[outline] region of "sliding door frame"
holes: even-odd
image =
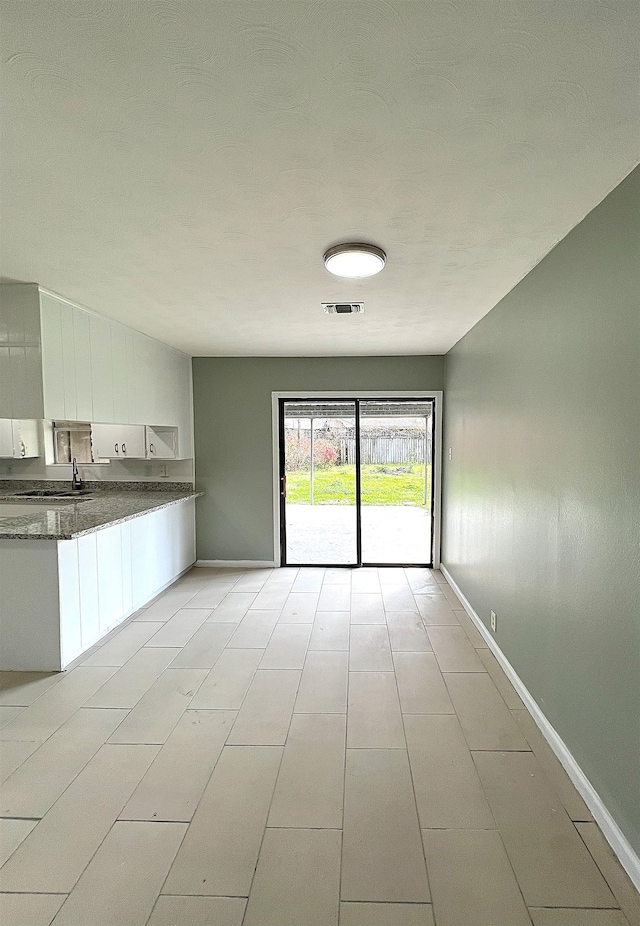
[[[282,550],[281,545],[282,531],[281,482],[282,461],[281,456],[281,433],[285,422],[280,420],[280,400],[288,401],[295,400],[303,401],[332,400],[356,401],[406,399],[433,400],[434,406],[432,480],[432,531],[433,543],[432,554],[433,568],[440,568],[442,440],[442,391],[317,391],[272,391],[272,437],[273,459],[273,517],[274,529],[273,542],[274,564],[278,566],[282,565]],[[359,440],[356,438],[356,479],[359,480],[359,463],[360,453]],[[361,550],[361,538],[359,535],[357,553],[359,558]],[[358,408],[356,403],[356,419],[357,427],[359,421]],[[358,483],[355,490],[359,491]]]

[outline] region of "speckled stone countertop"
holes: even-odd
[[[86,483],[85,487],[95,494],[91,498],[71,503],[52,500],[38,502],[38,511],[10,517],[2,517],[2,502],[0,502],[0,539],[43,540],[59,540],[72,539],[202,495],[187,483],[111,483],[107,484]],[[4,481],[0,481],[0,499],[13,501],[14,493],[31,489],[68,488],[67,484],[30,481]],[[32,505],[34,501],[24,499],[22,503]]]

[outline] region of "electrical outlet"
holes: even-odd
[[[159,475],[162,477],[168,477],[169,473],[167,464],[162,464],[159,468]]]
[[[450,447],[448,451],[448,457],[449,461],[452,461],[452,448]]]
[[[497,616],[495,611],[491,610],[490,615],[490,624],[492,632],[495,633],[497,632]]]

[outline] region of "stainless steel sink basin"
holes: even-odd
[[[12,494],[12,498],[17,499],[22,498],[37,499],[41,498],[45,499],[50,498],[71,498],[75,499],[81,497],[85,497],[94,495],[91,491],[86,489],[74,490],[54,489],[56,490],[29,490]]]
[[[32,508],[36,506],[41,509],[47,507],[59,507],[92,500],[95,496],[91,491],[78,491],[74,492],[62,490],[35,490],[13,494],[0,498],[0,507],[9,504],[13,506],[22,506]]]

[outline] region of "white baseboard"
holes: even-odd
[[[274,568],[277,564],[273,561],[233,560],[202,560],[198,559],[194,565],[197,567],[232,568]]]
[[[465,610],[476,626],[508,677],[545,738],[584,800],[608,842],[635,886],[640,892],[640,858],[626,838],[596,791],[573,756],[563,740],[551,724],[511,665],[493,637],[444,565],[440,564],[440,569],[461,602]]]

